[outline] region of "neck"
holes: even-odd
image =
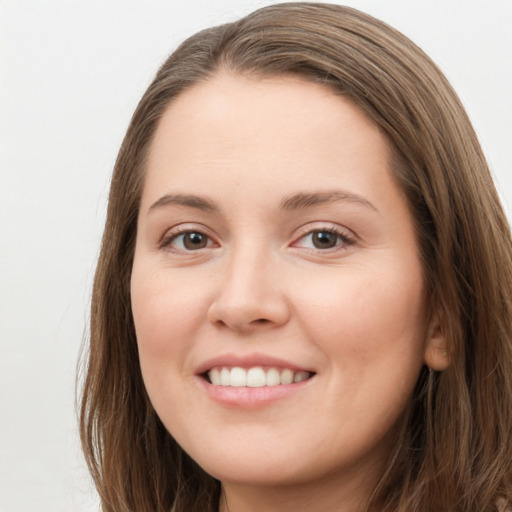
[[[363,512],[366,508],[369,496],[376,482],[376,478],[367,474],[358,478],[348,480],[336,475],[329,479],[318,482],[307,483],[296,485],[266,486],[250,485],[235,483],[223,483],[219,505],[219,512],[262,512],[295,512],[303,510],[310,512],[331,512],[335,510],[339,512]]]

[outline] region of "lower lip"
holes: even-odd
[[[214,386],[203,378],[198,376],[200,384],[210,398],[219,403],[224,405],[241,408],[253,408],[267,405],[280,400],[290,397],[303,390],[310,385],[314,377],[311,377],[303,382],[286,385],[255,387],[246,387]]]

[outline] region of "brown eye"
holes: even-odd
[[[182,235],[183,237],[183,247],[188,250],[194,250],[201,249],[206,247],[208,243],[208,237],[202,233],[196,232],[189,232]]]
[[[312,241],[313,246],[318,249],[327,249],[335,247],[338,243],[339,235],[336,233],[328,231],[316,231],[311,233]]]
[[[189,230],[185,230],[170,235],[161,240],[160,247],[174,253],[185,253],[198,250],[211,248],[216,245],[208,235],[199,231]]]
[[[293,244],[294,247],[317,251],[318,255],[322,251],[334,250],[335,252],[344,250],[355,244],[355,240],[348,234],[348,230],[344,230],[343,228],[333,227],[334,228],[320,226],[316,229],[312,229],[298,239]]]

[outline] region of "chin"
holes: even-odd
[[[273,485],[291,485],[296,482],[305,481],[314,476],[314,472],[309,471],[302,457],[293,456],[296,450],[291,451],[285,446],[281,448],[268,445],[272,443],[259,443],[251,441],[245,446],[235,442],[231,446],[217,442],[212,449],[213,443],[209,443],[209,447],[200,448],[196,446],[190,451],[185,450],[188,454],[206,473],[223,482],[237,483],[243,485],[260,485],[264,486]]]
[[[296,467],[292,468],[287,464],[272,465],[264,461],[231,461],[224,464],[220,463],[202,465],[202,468],[209,474],[223,483],[252,486],[292,486],[310,480],[311,476],[306,474]]]

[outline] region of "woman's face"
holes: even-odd
[[[410,397],[422,365],[435,336],[426,316],[422,272],[413,226],[403,194],[390,174],[391,151],[384,135],[352,102],[323,86],[291,76],[257,79],[221,74],[186,91],[170,105],[161,120],[150,149],[141,204],[131,285],[132,305],[143,376],[152,404],[171,435],[206,471],[224,482],[260,485],[295,484],[337,477],[353,478],[378,471],[390,449],[391,434]]]

